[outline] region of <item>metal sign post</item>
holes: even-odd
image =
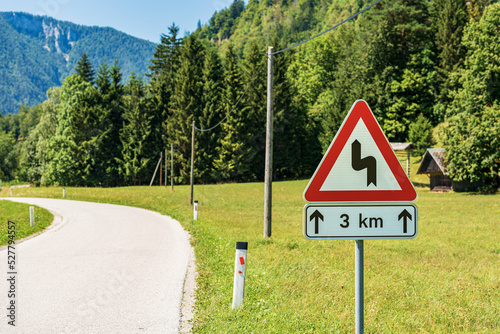
[[[411,239],[417,236],[417,207],[412,203],[418,195],[402,167],[367,103],[359,99],[353,105],[311,179],[304,192],[304,198],[309,204],[305,205],[303,232],[305,237],[311,240],[355,240],[355,318],[356,334],[362,334],[364,330],[364,255],[363,244],[365,239]]]
[[[356,334],[362,334],[364,331],[364,259],[363,240],[355,240],[355,318]]]

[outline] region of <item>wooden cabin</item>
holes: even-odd
[[[472,191],[477,190],[478,187],[484,186],[484,182],[454,181],[449,177],[449,173],[446,169],[446,164],[445,159],[446,153],[445,149],[439,148],[426,149],[427,150],[423,158],[417,171],[417,174],[427,174],[430,178],[430,191],[448,191],[453,190],[458,192],[465,191]]]
[[[416,174],[427,174],[430,178],[430,191],[448,191],[452,190],[452,181],[446,168],[445,163],[445,149],[439,148],[431,148],[426,151],[418,169]]]

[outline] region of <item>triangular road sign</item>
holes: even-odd
[[[415,189],[408,178],[371,110],[366,102],[358,99],[353,105],[315,172],[304,192],[304,199],[309,202],[341,202],[364,201],[414,201],[417,196]]]

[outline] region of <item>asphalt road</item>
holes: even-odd
[[[191,250],[187,234],[175,220],[151,211],[124,206],[52,199],[14,199],[14,201],[35,204],[63,217],[44,233],[40,235],[16,245],[16,327],[8,326],[9,287],[6,249],[0,250],[0,306],[1,310],[0,333],[179,333],[183,288]]]

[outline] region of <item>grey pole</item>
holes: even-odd
[[[272,67],[273,63],[272,58],[272,54],[273,47],[268,47],[268,76],[267,99],[267,116],[266,139],[265,175],[264,221],[264,238],[271,237],[272,231],[271,229],[272,225],[272,169],[273,147],[273,124],[272,95],[272,84],[273,86],[272,77]]]
[[[165,149],[165,185],[166,189],[168,185],[168,155],[168,149]]]
[[[171,178],[171,189],[173,192],[174,188],[174,183],[173,179],[174,177],[173,172],[174,174],[173,165],[173,144],[171,144],[171,174],[170,172]]]
[[[192,136],[191,155],[191,164],[190,183],[190,189],[191,187],[190,196],[190,205],[193,205],[193,181],[194,158],[194,149],[195,129],[195,121],[193,121],[192,126]]]
[[[363,240],[355,240],[355,324],[356,328],[355,333],[358,334],[364,334],[364,270],[363,265],[364,261],[363,256]]]
[[[163,151],[161,151],[160,154],[160,174],[159,172],[160,178],[160,187],[162,186],[162,182],[163,170]]]

